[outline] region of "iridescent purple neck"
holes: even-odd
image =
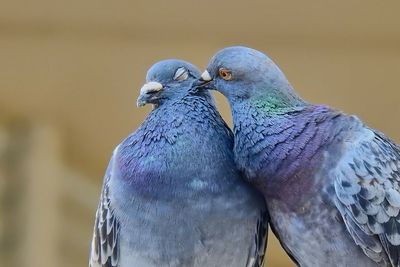
[[[309,105],[270,111],[247,104],[243,104],[233,108],[235,143],[235,157],[238,164],[252,182],[265,186],[262,191],[274,192],[284,184],[289,184],[292,179],[304,179],[307,184],[311,173],[317,171],[320,159],[320,153],[325,144],[331,141],[334,137],[335,119],[341,115],[325,106],[317,106]]]
[[[214,172],[216,168],[203,168],[207,166],[220,165],[234,171],[232,147],[233,136],[216,110],[213,104],[206,98],[196,96],[185,98],[169,106],[162,106],[152,112],[138,130],[123,141],[119,147],[117,162],[120,173],[119,177],[129,192],[134,191],[139,195],[152,197],[157,196],[170,197],[191,192],[185,188],[197,183],[213,185],[213,189],[219,189],[220,183],[226,182],[221,179],[216,179]],[[211,190],[208,186],[203,190]]]

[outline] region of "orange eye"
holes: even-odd
[[[227,81],[232,79],[233,77],[231,71],[230,71],[226,69],[222,68],[220,69],[219,70],[219,75],[222,79],[227,80]]]

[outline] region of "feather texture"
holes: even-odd
[[[263,192],[268,207],[272,228],[280,240],[282,245],[295,262],[301,266],[322,266],[326,267],[343,266],[400,266],[399,258],[400,252],[400,193],[399,180],[400,159],[398,146],[383,135],[365,126],[357,117],[348,115],[324,105],[313,105],[301,99],[277,65],[266,55],[259,51],[246,47],[236,46],[222,49],[213,56],[207,67],[208,81],[205,87],[215,88],[226,96],[231,106],[234,124],[235,144],[235,161],[251,183]],[[218,73],[222,67],[233,75],[228,81]]]
[[[400,149],[392,142],[383,135],[366,128],[356,134],[355,141],[346,144],[346,153],[338,165],[336,173],[335,188],[338,199],[336,203],[352,236],[357,244],[362,247],[365,253],[377,262],[382,262],[388,257],[393,266],[400,266],[398,254],[400,242],[400,226],[399,219],[400,201],[399,184],[400,180],[397,175],[400,169]]]
[[[233,135],[216,109],[211,95],[206,91],[198,91],[192,84],[199,71],[187,63],[175,60],[167,60],[155,64],[149,71],[146,82],[151,85],[152,80],[162,84],[162,88],[156,91],[142,90],[139,102],[141,105],[147,101],[156,106],[137,130],[126,138],[116,149],[108,168],[96,217],[90,260],[90,266],[125,267],[201,267],[206,266],[259,267],[263,264],[267,238],[268,215],[262,195],[244,181],[233,160]]]
[[[106,172],[104,183],[96,215],[92,241],[91,246],[89,264],[90,267],[117,267],[119,256],[119,241],[120,227],[118,219],[115,216],[113,208],[110,200],[109,191],[109,183],[112,175],[113,157],[110,162],[110,165]]]

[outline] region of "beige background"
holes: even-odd
[[[179,58],[189,60],[203,69],[211,55],[224,46],[240,44],[257,48],[269,54],[282,68],[299,93],[310,102],[325,103],[358,115],[369,125],[381,130],[398,142],[400,141],[399,105],[400,47],[400,1],[394,1],[277,1],[105,1],[99,0],[41,1],[10,1],[1,5],[0,18],[0,147],[20,147],[23,140],[29,140],[29,151],[21,154],[29,159],[24,172],[17,175],[19,168],[14,157],[0,165],[0,180],[15,181],[10,177],[19,177],[21,183],[12,188],[15,199],[24,197],[16,220],[19,226],[4,218],[0,226],[4,233],[0,248],[0,256],[16,266],[62,266],[53,262],[64,261],[64,266],[85,266],[95,207],[102,179],[102,175],[114,146],[139,125],[150,109],[136,109],[135,101],[147,69],[156,61],[167,58]],[[274,240],[270,242],[268,254],[269,266],[293,266]],[[75,202],[65,204],[54,188],[61,188],[63,193],[67,187]],[[217,96],[219,106],[225,118],[230,121],[229,110],[223,98]],[[16,210],[11,206],[15,200],[3,205],[5,218]],[[71,177],[59,182],[54,182],[54,176]],[[14,231],[18,231],[19,240],[10,245],[14,235]],[[78,219],[73,226],[64,217]],[[68,241],[58,241],[60,235],[68,237]],[[32,194],[19,194],[24,187]],[[38,174],[33,176],[32,165]]]

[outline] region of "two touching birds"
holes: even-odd
[[[246,47],[228,47],[215,54],[199,80],[199,71],[192,64],[175,60],[160,61],[150,69],[138,100],[139,105],[149,103],[154,105],[154,109],[139,128],[116,148],[107,170],[97,213],[91,250],[90,266],[253,266],[263,266],[268,223],[293,261],[302,266],[400,266],[400,147],[383,134],[364,125],[357,117],[348,115],[327,106],[310,104],[299,97],[277,65],[263,53]],[[208,90],[217,90],[226,96],[231,107],[234,125],[234,137],[218,113]]]

